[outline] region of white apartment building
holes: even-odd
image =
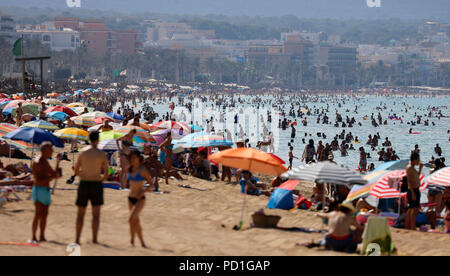
[[[48,45],[51,49],[55,51],[72,50],[72,51],[79,47],[81,42],[80,37],[80,32],[72,30],[67,28],[61,29],[49,28],[51,29],[30,29],[26,28],[17,30],[18,35],[23,35],[25,39],[38,39],[42,41],[42,43]]]

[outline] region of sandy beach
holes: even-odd
[[[324,234],[315,234],[292,232],[274,229],[264,229],[250,228],[251,214],[267,205],[268,198],[264,196],[258,197],[248,196],[243,229],[237,232],[232,229],[239,221],[242,197],[239,193],[239,187],[219,181],[210,182],[190,177],[185,182],[170,181],[170,185],[161,184],[161,190],[168,190],[169,194],[148,194],[146,205],[141,218],[148,249],[134,248],[129,245],[129,234],[127,200],[128,192],[105,189],[105,204],[102,210],[101,225],[99,240],[101,245],[91,244],[90,213],[87,215],[81,243],[81,256],[120,255],[145,255],[220,256],[224,255],[239,256],[289,255],[293,256],[314,255],[340,255],[341,253],[319,249],[308,249],[295,244],[319,240]],[[52,198],[53,203],[50,209],[47,231],[48,243],[42,243],[40,247],[8,246],[0,245],[0,255],[64,256],[69,254],[66,250],[67,245],[74,241],[75,231],[76,208],[74,204],[76,196],[76,186],[64,184],[70,175],[72,163],[64,161],[63,165],[64,175],[58,182],[58,189]],[[30,239],[31,225],[34,209],[32,201],[26,200],[29,194],[20,192],[23,201],[7,203],[0,211],[0,242],[25,242]],[[394,243],[397,249],[397,255],[450,255],[450,239],[448,235],[415,232],[391,228]],[[300,210],[288,211],[265,209],[265,213],[282,216],[279,226],[324,229],[321,220],[315,217],[313,212]],[[2,163],[8,164],[15,159],[1,158]],[[180,183],[196,189],[179,188]],[[306,192],[309,185],[306,182],[303,186]]]

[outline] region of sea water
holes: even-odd
[[[334,161],[351,169],[356,169],[360,161],[358,148],[362,146],[366,152],[370,152],[371,158],[367,159],[368,164],[373,163],[377,166],[382,163],[378,159],[377,153],[382,147],[385,137],[389,137],[393,148],[401,159],[408,159],[416,143],[421,150],[421,161],[426,164],[432,156],[437,157],[433,149],[437,143],[441,146],[447,165],[450,161],[450,141],[447,132],[450,128],[450,112],[448,108],[450,101],[450,96],[426,97],[374,96],[366,96],[362,97],[326,98],[320,98],[316,101],[302,101],[294,110],[308,108],[312,113],[315,108],[320,109],[329,105],[328,117],[331,124],[327,125],[316,123],[317,115],[306,116],[308,123],[306,127],[301,124],[301,118],[287,117],[288,119],[297,121],[296,132],[296,137],[293,144],[294,148],[294,156],[299,157],[293,161],[294,167],[301,165],[301,157],[306,144],[301,143],[304,137],[307,144],[309,139],[313,139],[317,148],[318,141],[322,140],[323,145],[332,141],[335,135],[340,134],[344,128],[347,133],[351,132],[353,137],[357,137],[361,143],[353,145],[356,150],[348,150],[348,156],[342,157],[339,151],[334,151]],[[279,131],[279,145],[274,153],[287,162],[289,149],[288,144],[291,140],[291,130],[289,126],[286,130],[276,129],[269,129],[270,132]],[[334,127],[336,108],[345,121],[346,115],[350,118],[354,117],[356,121],[352,128]],[[147,102],[160,116],[156,120],[162,119],[162,116],[171,111],[169,103],[157,104],[153,102]],[[380,133],[379,147],[374,151],[366,144],[369,134],[373,134]],[[372,126],[370,118],[371,113],[377,119],[378,112],[382,114],[383,120],[387,120],[387,125],[382,125],[376,128]],[[291,102],[298,102],[286,95],[281,101],[280,109],[289,112]],[[434,117],[428,118],[428,107],[437,107],[445,117],[440,119]],[[250,104],[241,104],[243,108],[249,107],[257,108],[251,104],[253,96],[241,95],[240,99]],[[422,116],[422,124],[413,126],[406,123],[414,120],[414,113]],[[403,123],[391,120],[387,117],[394,114],[403,118]],[[276,103],[273,96],[257,96]],[[318,131],[327,135],[327,140],[317,136]],[[138,103],[134,111],[139,111],[145,103]],[[179,99],[174,97],[170,100],[177,105]],[[231,111],[233,115],[238,113],[239,106]],[[422,134],[409,134],[410,127],[414,131]],[[376,108],[386,105],[387,110],[380,110]],[[423,122],[428,119],[430,126],[424,126]],[[206,102],[206,106],[210,107],[214,102]],[[405,108],[404,103],[409,107],[408,112],[404,112]],[[243,123],[244,119],[240,118],[238,123]],[[428,169],[424,168],[424,173],[428,174]],[[254,124],[258,122],[251,121],[247,123]],[[358,107],[358,111],[354,112],[356,106]],[[362,122],[361,128],[357,122]],[[265,108],[272,108],[270,104]],[[251,135],[248,132],[246,139]],[[233,137],[236,143],[237,137]],[[337,107],[340,102],[341,107]],[[362,119],[367,116],[367,120]]]

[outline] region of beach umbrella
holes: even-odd
[[[148,143],[155,143],[155,140],[151,137],[150,133],[142,128],[136,126],[128,125],[126,126],[122,126],[115,129],[113,130],[124,134],[130,133],[129,132],[133,129],[137,130],[136,131],[136,135],[134,136],[134,140],[138,145],[142,146]]]
[[[60,106],[54,106],[49,108],[44,112],[47,114],[51,112],[57,111],[65,113],[71,117],[77,116],[78,114],[70,108],[64,106],[58,105]]]
[[[93,111],[85,114],[79,115],[82,117],[94,119],[95,118],[107,118],[111,120],[113,120],[114,119],[110,117],[104,112],[97,111]]]
[[[22,102],[22,109],[23,113],[27,113],[32,114],[36,116],[39,112],[39,110],[38,112],[39,107],[37,104],[28,102]],[[16,111],[18,107],[19,101],[13,102],[15,101],[13,101],[9,103],[4,107],[3,111],[14,116],[16,115]]]
[[[232,146],[234,143],[231,141],[226,140],[223,136],[209,134],[204,132],[196,132],[198,133],[193,133],[185,136],[176,143],[182,146],[180,147],[187,148],[192,148],[209,147],[228,146]],[[283,162],[282,159],[281,162]]]
[[[344,167],[331,162],[326,161],[322,162],[304,165],[294,169],[282,175],[290,179],[295,179],[304,181],[308,181],[327,184],[344,185],[364,184],[368,182],[359,174]]]
[[[98,145],[98,149],[106,151],[118,151],[117,142],[116,144],[116,139],[112,139],[108,140],[104,140],[100,141]],[[142,147],[136,144],[132,144],[134,145],[130,148],[133,149],[141,148]]]
[[[224,166],[251,171],[252,172],[278,176],[287,171],[287,170],[282,163],[280,163],[279,158],[275,158],[274,155],[250,148],[239,148],[235,149],[229,149],[210,155],[208,159],[211,161],[222,164]],[[246,196],[247,192],[244,188],[244,193],[243,202],[239,224],[233,227],[233,229],[238,230],[242,228],[243,224],[243,220],[246,201]]]
[[[0,123],[0,137],[2,137],[11,132],[18,129],[20,128],[15,125],[14,125],[6,123]],[[23,149],[33,149],[34,147],[33,145],[22,141],[16,141],[3,139],[6,141],[12,146],[15,146],[16,148]]]
[[[450,167],[446,167],[439,170],[428,176],[424,181],[426,185],[435,185],[447,187],[450,187]]]
[[[63,143],[54,135],[48,131],[43,129],[26,127],[27,128],[20,128],[13,131],[5,135],[4,138],[19,141],[23,141],[28,143],[40,145],[44,142],[51,142],[54,146],[59,147],[64,147]]]
[[[0,100],[0,110],[4,110],[4,107],[10,102],[12,101],[10,100],[3,100],[5,101]]]
[[[78,116],[78,114],[82,114],[84,111],[86,107],[70,107],[70,109],[72,109]],[[88,112],[90,112],[94,111],[94,108],[88,107],[87,106]]]
[[[84,107],[82,108],[87,107],[82,103],[77,103],[79,102],[75,103],[71,103],[65,106],[70,108],[77,107]]]
[[[66,128],[56,131],[54,134],[55,136],[61,138],[59,139],[72,140],[79,140],[88,141],[89,139],[89,134],[88,132],[81,129],[75,128]]]
[[[383,170],[388,171],[401,170],[405,169],[408,164],[409,164],[409,160],[407,159],[402,159],[404,160],[399,160],[386,162],[379,165],[374,171],[379,171]]]
[[[184,134],[184,135],[189,133],[191,132],[191,128],[186,123],[173,121],[163,121],[158,123],[157,123],[150,126],[151,130],[156,131],[154,130],[163,129],[172,129],[179,130],[180,135]]]
[[[118,114],[111,112],[105,114],[109,115],[107,116],[115,120],[122,121],[125,119],[124,117]]]
[[[406,170],[396,170],[394,171],[390,171],[386,173],[381,177],[377,181],[371,185],[370,195],[375,196],[373,197],[381,199],[392,198],[399,198],[406,195],[406,193],[400,193],[400,187],[402,179],[407,175]],[[426,190],[427,184],[422,180],[426,177],[423,173],[420,176],[421,183],[420,187],[420,191]]]
[[[261,173],[261,174],[278,176],[287,171],[287,170],[279,160],[279,158],[275,158],[273,154],[269,154],[265,152],[250,148],[238,148],[234,149],[229,149],[218,152],[209,156],[209,160],[223,165],[228,167],[241,169],[250,171],[256,173]]]
[[[75,124],[81,126],[89,127],[94,126],[99,124],[95,122],[93,118],[88,117],[76,116],[77,117],[72,117],[71,119],[74,123]]]
[[[49,122],[42,120],[39,120],[35,121],[31,121],[27,123],[23,124],[22,128],[23,127],[28,127],[44,129],[49,130],[58,130],[59,128],[55,125]]]
[[[53,118],[57,120],[62,121],[66,120],[67,117],[71,117],[69,115],[63,112],[57,111],[52,111],[47,114],[48,117]]]
[[[60,100],[51,98],[52,99],[44,99],[42,102],[46,104],[57,106],[57,105],[61,105],[63,104]]]
[[[144,129],[140,127],[129,125],[125,126],[121,126],[113,130],[126,134],[132,130],[133,129],[137,130],[136,131],[136,133],[135,137],[139,138],[141,140],[146,142],[147,143],[155,140],[151,137],[149,132]]]
[[[9,102],[8,103],[8,104],[4,106],[3,110],[4,109],[7,109],[12,107],[13,108],[17,107],[19,103],[25,104],[24,103],[26,102],[23,100],[13,100]]]
[[[90,127],[86,130],[90,131],[88,132],[93,131],[97,131],[98,129],[102,124],[97,124],[97,125]],[[113,129],[114,129],[118,128],[122,126],[122,124],[118,123],[111,123],[110,121],[109,125],[113,127]]]
[[[100,141],[107,140],[114,140],[119,138],[125,135],[124,134],[124,133],[119,132],[115,131],[104,131],[106,132],[101,132],[99,135],[99,139]]]
[[[390,171],[384,170],[377,170],[379,171],[374,171],[367,175],[363,176],[363,178],[367,181],[367,185],[354,185],[350,191],[346,199],[346,202],[350,202],[360,198],[362,198],[366,197],[370,195],[370,192],[375,182],[385,174],[389,172]]]
[[[107,117],[97,117],[99,118],[94,118],[93,121],[97,124],[103,124],[105,120],[107,120],[111,122],[112,120],[111,118]]]

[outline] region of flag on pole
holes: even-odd
[[[22,46],[23,40],[24,39],[20,38],[19,39],[18,38],[14,44],[13,49],[12,51],[15,56],[21,56],[22,54]]]

